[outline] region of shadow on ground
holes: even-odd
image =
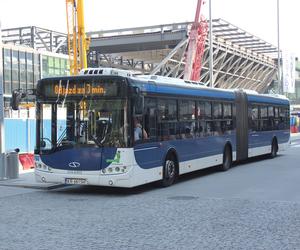
[[[57,189],[46,191],[57,194],[82,195],[95,195],[99,196],[100,195],[104,196],[117,197],[123,197],[128,196],[135,195],[151,191],[161,188],[158,181],[156,182],[133,188],[104,187],[100,186],[88,186],[70,185],[66,186]],[[180,176],[177,181],[174,185],[182,183],[198,178],[220,173],[219,166],[215,166],[209,168],[200,170]],[[263,155],[265,156],[260,156],[236,163],[233,164],[232,168],[237,168],[258,161],[266,161],[272,159],[267,155]],[[276,156],[281,158],[281,155]],[[173,188],[172,187],[167,188]]]

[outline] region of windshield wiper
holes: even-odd
[[[97,136],[91,135],[92,140],[95,142],[98,147],[103,147],[103,143],[98,141],[99,140],[95,137]]]

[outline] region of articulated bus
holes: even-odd
[[[77,76],[47,78],[40,80],[37,85],[36,102],[37,123],[35,157],[36,164],[35,173],[37,181],[56,183],[125,187],[133,187],[152,182],[160,181],[162,186],[171,186],[179,175],[213,166],[219,166],[220,170],[228,170],[234,161],[241,161],[251,157],[267,154],[274,158],[278,151],[284,150],[290,140],[289,119],[289,100],[281,96],[261,95],[250,91],[213,89],[206,87],[202,84],[178,79],[155,76],[136,76],[127,71],[111,69],[87,69]]]

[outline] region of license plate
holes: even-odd
[[[86,179],[74,178],[66,178],[65,180],[65,184],[87,184],[87,180]]]

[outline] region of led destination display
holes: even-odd
[[[58,84],[55,84],[54,87],[54,91],[55,95],[99,95],[105,95],[106,90],[105,89],[103,86],[99,86],[99,84],[98,84],[95,86],[91,85],[93,84],[86,83],[83,87],[81,84],[73,84],[69,86],[62,86]]]
[[[59,82],[55,81],[50,81],[48,80],[39,85],[39,93],[44,97],[49,97],[47,98],[64,96],[69,97],[80,97],[84,96],[88,97],[88,96],[92,97],[111,96],[124,96],[126,93],[125,89],[125,85],[119,82],[113,81],[101,81],[97,82],[77,81],[76,82],[66,81]]]

